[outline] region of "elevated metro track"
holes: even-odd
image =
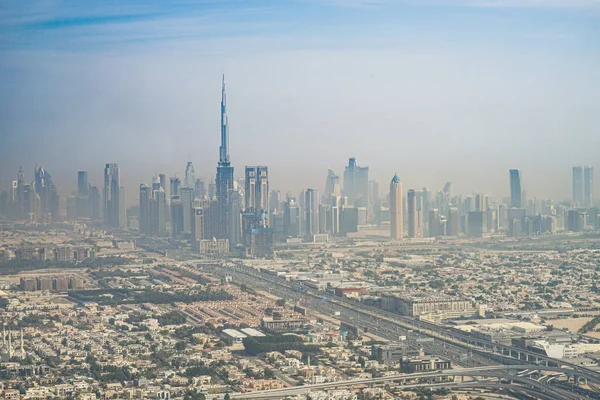
[[[389,323],[395,324],[406,329],[418,329],[420,333],[455,345],[459,345],[475,351],[480,354],[484,354],[492,358],[503,358],[512,361],[516,360],[538,366],[555,366],[573,370],[576,382],[582,377],[596,385],[600,385],[600,373],[592,369],[574,364],[564,360],[552,358],[526,349],[503,345],[486,340],[473,337],[430,322],[420,320],[410,317],[403,316],[362,304],[358,302],[341,297],[337,297],[329,300],[338,305],[371,317],[375,317]],[[288,291],[293,292],[291,284],[268,274],[247,266],[236,260],[225,261],[226,268],[214,272],[227,273],[234,272],[259,279],[272,285],[276,285]],[[307,288],[302,296],[309,296],[315,299],[322,299],[324,294]]]

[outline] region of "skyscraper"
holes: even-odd
[[[217,169],[216,184],[216,194],[219,205],[219,232],[216,232],[218,240],[228,238],[228,232],[229,192],[233,190],[234,180],[234,168],[231,166],[229,152],[229,129],[227,111],[224,75],[223,74],[222,87],[221,114],[221,145],[219,149],[219,160]]]
[[[145,184],[140,184],[139,203],[139,230],[141,234],[149,235],[150,233],[151,219],[150,200],[150,190],[149,186]]]
[[[185,187],[181,189],[181,199],[183,210],[183,235],[192,235],[193,213],[194,189],[189,187]]]
[[[170,196],[178,196],[180,195],[181,183],[180,179],[177,177],[171,177],[170,180]]]
[[[584,166],[583,181],[584,191],[583,196],[584,194],[584,207],[589,208],[594,206],[594,196],[593,173],[593,167],[589,166]]]
[[[17,213],[20,219],[21,218],[25,217],[25,208],[24,204],[25,200],[25,190],[24,192],[25,186],[24,173],[21,166],[19,169],[17,176],[17,204],[18,202]]]
[[[90,186],[88,182],[88,176],[87,171],[78,171],[78,187],[76,201],[76,214],[77,218],[87,218],[91,216],[91,203],[89,193],[90,195]]]
[[[522,195],[521,176],[520,171],[516,169],[509,169],[510,189],[510,206],[513,208],[522,208]]]
[[[583,205],[584,188],[583,179],[584,181],[583,172],[583,168],[584,167],[580,166],[573,167],[572,184],[572,199],[576,206],[582,207]]]
[[[402,185],[397,175],[395,175],[391,181],[390,186],[390,235],[393,240],[403,239],[403,229],[402,206]]]
[[[300,237],[302,232],[301,227],[301,223],[302,219],[300,206],[293,197],[288,196],[287,200],[284,204],[284,237]]]
[[[41,202],[41,206],[39,210],[40,215],[45,222],[56,221],[60,219],[58,202],[59,200],[56,188],[53,183],[50,175],[41,165],[36,165],[34,173],[34,185],[35,191],[40,198]]]
[[[184,187],[193,188],[195,187],[195,172],[194,167],[192,162],[190,161],[191,162],[187,162],[185,171],[184,182]]]
[[[311,188],[306,190],[305,195],[305,206],[306,220],[305,233],[307,240],[312,241],[314,235],[319,233],[319,206],[318,189]]]
[[[407,194],[407,208],[408,238],[416,238],[423,237],[423,227],[422,206],[421,202],[423,198],[414,189],[410,189]]]
[[[78,171],[78,190],[77,192],[78,196],[88,196],[89,194],[88,174],[87,171]]]
[[[269,192],[268,169],[266,166],[247,166],[245,170],[245,211],[254,211],[257,215],[269,213]]]
[[[350,158],[349,163],[344,172],[344,188],[343,193],[348,199],[349,204],[359,207],[364,207],[368,206],[369,178],[368,180],[369,168],[367,167],[359,167],[356,162],[356,158]]]
[[[339,176],[335,174],[334,170],[329,169],[326,181],[325,195],[330,196],[341,196],[341,191],[340,187]]]
[[[104,170],[103,206],[104,221],[107,226],[118,227],[121,225],[120,216],[121,218],[121,213],[120,208],[125,206],[120,204],[120,176],[118,164],[114,163],[107,163]],[[122,221],[123,224],[126,221]]]

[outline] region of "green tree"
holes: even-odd
[[[183,341],[180,341],[176,343],[175,348],[177,351],[181,352],[185,350],[187,346],[187,343]]]

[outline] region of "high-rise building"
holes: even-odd
[[[229,197],[229,193],[233,190],[234,182],[234,169],[230,162],[229,149],[229,126],[228,122],[226,98],[224,75],[223,74],[222,87],[221,114],[221,145],[219,151],[219,160],[217,169],[216,184],[216,196],[220,206],[219,213],[219,230],[217,233],[217,239],[224,239],[228,238],[228,229]]]
[[[194,189],[190,187],[184,187],[180,189],[181,195],[182,208],[183,217],[183,235],[192,235],[193,213]]]
[[[166,178],[165,174],[160,174],[158,175],[160,186],[166,194],[167,190],[166,183]]]
[[[448,210],[448,213],[446,227],[446,236],[458,236],[459,232],[459,225],[460,227],[459,220],[460,218],[458,209],[453,207]]]
[[[180,195],[171,196],[170,203],[171,233],[171,237],[175,238],[180,236],[183,232],[183,205],[182,200]]]
[[[522,208],[522,191],[521,174],[519,170],[515,169],[509,169],[510,189],[510,206],[514,208]]]
[[[407,208],[408,238],[418,238],[423,237],[424,231],[423,227],[422,204],[422,198],[416,190],[410,189],[407,194]]]
[[[78,186],[77,195],[75,200],[76,204],[76,218],[89,218],[91,215],[91,205],[90,190],[90,186],[88,182],[88,175],[87,171],[78,171]]]
[[[168,236],[166,226],[166,194],[163,188],[161,187],[153,192],[154,196],[155,206],[154,210],[156,223],[156,234],[159,236],[164,237]]]
[[[195,196],[198,198],[204,198],[207,194],[206,192],[205,183],[203,179],[198,178],[195,182]]]
[[[300,207],[295,198],[287,196],[287,200],[284,204],[284,236],[287,238],[296,238],[302,235],[301,223],[302,219],[302,215]]]
[[[305,234],[308,241],[313,241],[313,236],[319,233],[319,203],[318,190],[313,188],[308,188],[305,193],[305,209],[306,217]]]
[[[105,223],[107,226],[118,227],[125,223],[125,221],[120,221],[121,215],[121,208],[126,206],[120,204],[120,174],[118,164],[114,163],[107,163],[104,170],[103,204],[103,214]]]
[[[56,188],[53,183],[50,175],[41,165],[36,165],[34,173],[34,188],[41,201],[41,205],[39,212],[42,220],[46,222],[57,221],[60,219],[59,210],[59,200]]]
[[[573,201],[577,207],[583,207],[584,199],[583,200],[584,194],[584,175],[582,166],[573,167],[573,177],[572,181],[573,195]]]
[[[90,189],[90,201],[91,217],[92,221],[97,221],[101,219],[101,197],[99,188],[96,186],[92,186]]]
[[[584,180],[583,178],[584,184],[584,207],[589,208],[594,207],[594,196],[593,171],[593,167],[589,166],[584,166]]]
[[[269,213],[269,192],[268,169],[266,166],[247,166],[245,169],[245,212],[253,212],[258,215]]]
[[[200,250],[200,241],[204,240],[204,211],[202,207],[198,207],[193,209],[193,225],[192,236],[193,248],[198,251]]]
[[[325,195],[329,196],[333,195],[338,197],[341,196],[341,191],[340,186],[339,177],[333,170],[329,169],[326,181]]]
[[[368,177],[369,171],[369,167],[359,167],[356,162],[356,158],[350,158],[349,163],[344,172],[344,186],[343,193],[348,199],[349,204],[359,207],[364,207],[368,206],[369,188],[369,181]]]
[[[139,203],[139,227],[140,233],[148,235],[152,232],[150,230],[151,222],[151,208],[150,210],[151,192],[149,186],[145,184],[140,184]]]
[[[195,188],[195,180],[196,182],[195,174],[195,170],[192,162],[190,161],[191,162],[187,162],[185,171],[184,180],[184,187],[193,188]]]
[[[170,195],[171,197],[176,196],[180,196],[181,184],[181,180],[177,177],[171,177],[170,180]]]
[[[17,207],[17,213],[19,218],[22,218],[26,216],[25,205],[24,206],[25,198],[25,191],[24,193],[25,186],[24,173],[21,166],[19,169],[17,176],[17,187],[16,194],[18,206]]]
[[[89,194],[88,174],[87,171],[78,171],[78,189],[77,193],[79,197],[88,196]]]
[[[397,175],[395,175],[391,181],[390,186],[390,235],[393,240],[403,239],[403,227],[402,204],[402,185]]]
[[[275,212],[276,211],[281,211],[281,195],[280,191],[276,190],[271,190],[269,197],[269,209],[271,213]]]

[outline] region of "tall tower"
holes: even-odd
[[[305,196],[305,203],[306,225],[305,233],[308,240],[312,241],[312,236],[319,233],[319,204],[318,189],[306,189]]]
[[[105,223],[106,225],[116,227],[120,226],[120,222],[121,213],[120,208],[125,206],[120,204],[121,197],[120,196],[120,176],[118,164],[114,163],[106,163],[104,171],[103,205],[103,211]]]
[[[229,220],[228,215],[230,212],[229,207],[229,193],[233,190],[234,184],[234,168],[230,165],[229,148],[229,129],[226,102],[226,97],[224,76],[223,74],[222,87],[221,114],[221,145],[219,149],[219,160],[217,169],[216,184],[216,194],[219,205],[218,220],[219,231],[216,232],[217,238],[223,239],[228,238],[228,230]]]
[[[573,169],[572,188],[573,186],[573,201],[578,207],[582,207],[584,202],[584,168],[581,166],[574,166]]]
[[[150,234],[151,220],[151,213],[150,209],[151,193],[149,186],[145,184],[140,184],[139,203],[139,230],[141,234]]]
[[[516,169],[509,170],[510,188],[510,207],[515,208],[522,208],[522,197],[521,176],[520,171]]]
[[[589,166],[583,166],[583,187],[584,191],[583,195],[584,199],[584,205],[587,209],[594,206],[594,198],[593,171],[593,167]]]
[[[390,232],[391,238],[395,240],[403,238],[403,229],[402,206],[402,185],[397,175],[395,175],[391,181],[390,186]]]
[[[17,176],[17,190],[16,188],[17,196],[18,207],[19,217],[21,218],[25,216],[25,208],[24,204],[25,200],[25,185],[24,172],[20,166]]]
[[[423,197],[413,189],[409,189],[407,195],[407,210],[408,216],[407,220],[408,224],[408,238],[414,238],[423,237],[423,229],[422,206],[421,202]]]
[[[194,167],[192,162],[187,162],[184,179],[184,187],[194,188],[195,182],[195,172]]]

